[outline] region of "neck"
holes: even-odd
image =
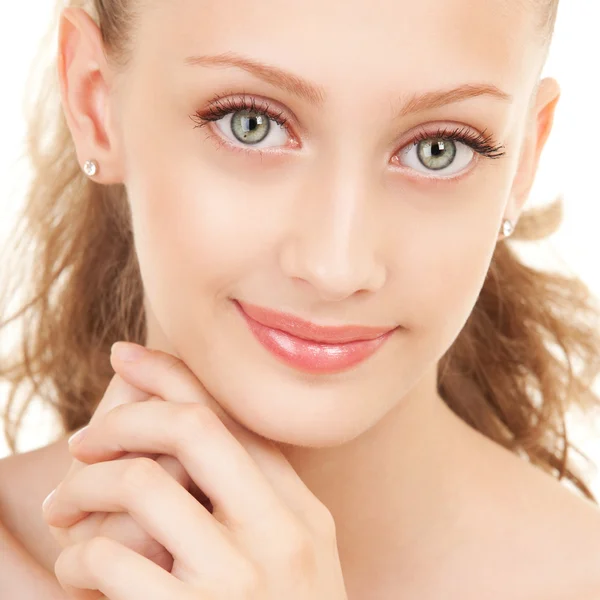
[[[394,564],[411,565],[419,548],[431,550],[431,542],[439,537],[439,532],[448,530],[464,502],[457,494],[458,470],[464,467],[465,444],[464,425],[450,410],[435,390],[435,368],[377,424],[347,444],[325,449],[284,446],[282,450],[300,477],[332,514],[335,520],[340,557],[343,564],[350,565],[349,574],[361,571],[372,573],[379,571],[379,578],[385,577],[382,568],[389,576],[391,559]]]

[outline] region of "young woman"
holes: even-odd
[[[14,248],[26,270],[10,269],[13,283],[31,293],[19,312],[8,316],[8,290],[3,322],[22,322],[23,346],[1,357],[2,374],[13,386],[5,424],[14,454],[0,462],[0,501],[4,545],[0,584],[3,598],[246,600],[441,600],[590,600],[600,598],[600,510],[572,459],[564,413],[571,408],[597,408],[591,385],[600,367],[599,311],[581,281],[533,270],[520,262],[507,238],[535,239],[548,235],[559,205],[540,215],[523,211],[561,92],[554,78],[540,79],[555,23],[556,0],[335,1],[96,0],[60,8],[58,67],[42,85],[29,137],[35,174]],[[65,431],[57,441],[32,452],[16,454],[15,397],[21,386],[56,407]],[[82,439],[68,447],[67,436],[89,423]]]

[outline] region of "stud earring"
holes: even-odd
[[[505,238],[511,236],[514,231],[515,228],[513,224],[509,219],[505,219],[503,222],[502,227],[502,233]]]
[[[97,174],[98,168],[98,163],[94,160],[87,160],[84,165],[83,170],[86,174],[88,177],[92,177]]]

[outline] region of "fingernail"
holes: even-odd
[[[90,426],[86,426],[81,429],[73,434],[68,440],[68,445],[70,446],[79,443],[83,438],[85,434],[89,427]]]
[[[113,354],[119,359],[126,362],[133,362],[143,357],[146,351],[142,346],[127,342],[120,341],[114,343],[111,348],[111,354]]]
[[[56,491],[56,487],[45,499],[43,502],[42,507],[43,511],[47,511],[52,502],[53,499]]]

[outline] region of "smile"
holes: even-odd
[[[259,343],[274,355],[289,365],[300,370],[312,373],[332,373],[347,369],[364,361],[378,350],[391,336],[397,327],[391,328],[380,328],[361,326],[320,326],[286,314],[234,301],[238,311]]]

